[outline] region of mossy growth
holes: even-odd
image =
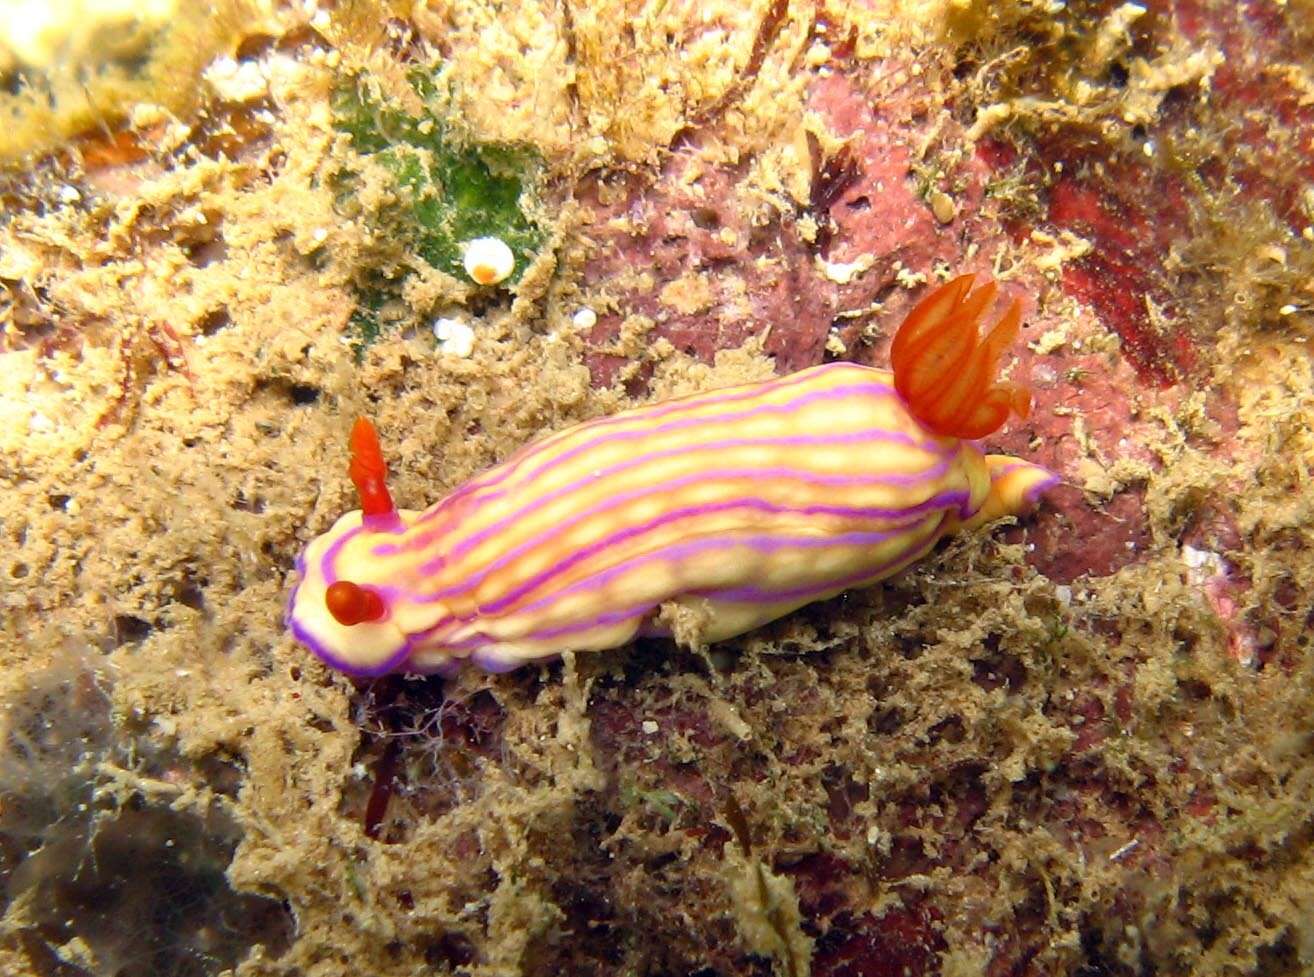
[[[397,287],[396,283],[389,282],[377,275],[372,275],[367,282],[358,283],[356,290],[356,306],[349,319],[354,351],[358,356],[394,324],[397,317],[387,314],[399,301],[391,294]]]
[[[332,178],[340,209],[387,229],[390,241],[400,242],[407,252],[404,262],[412,272],[424,271],[421,262],[435,270],[466,280],[462,262],[466,242],[486,236],[505,240],[515,257],[515,271],[500,285],[513,287],[543,247],[548,234],[537,204],[543,159],[532,146],[478,143],[450,123],[432,66],[410,70],[405,77],[421,109],[413,112],[380,93],[363,73],[344,79],[333,92],[332,107],[337,128],[350,137],[353,158]],[[371,270],[359,289],[360,304],[352,319],[359,349],[374,341],[398,319],[385,311],[400,295],[406,276],[382,276]],[[393,186],[373,204],[356,195],[372,166],[380,167]]]
[[[983,190],[985,196],[996,202],[1000,217],[1003,221],[1018,224],[1032,224],[1042,219],[1046,209],[1045,202],[1042,198],[1042,183],[1046,178],[1045,172],[1035,173],[1030,170],[1025,161],[1019,160],[993,173],[986,179]]]

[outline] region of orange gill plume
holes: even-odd
[[[1016,337],[1021,321],[1021,305],[1016,300],[983,339],[978,332],[978,322],[993,303],[998,290],[994,281],[973,290],[974,275],[968,274],[949,281],[918,303],[895,334],[890,354],[896,388],[911,412],[930,430],[940,435],[968,439],[981,438],[999,429],[1013,412],[1023,419],[1031,412],[1030,392],[1017,384],[997,382],[998,358]]]

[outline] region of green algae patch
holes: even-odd
[[[403,246],[407,270],[368,268],[358,288],[358,307],[351,320],[356,348],[365,348],[398,321],[387,313],[391,302],[402,297],[410,278],[436,272],[466,282],[463,260],[466,243],[481,238],[495,237],[507,243],[515,259],[514,269],[503,285],[514,286],[542,249],[549,235],[536,203],[544,160],[532,146],[483,143],[470,140],[445,117],[446,94],[438,86],[433,68],[415,68],[406,73],[405,106],[391,98],[364,72],[344,79],[333,91],[331,103],[335,127],[348,137],[352,151],[342,169],[331,177],[338,210],[379,230],[388,243]],[[387,266],[388,255],[380,254],[379,267]]]

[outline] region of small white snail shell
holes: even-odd
[[[506,279],[513,271],[515,263],[514,256],[509,246],[501,239],[494,237],[483,237],[466,242],[462,264],[470,278],[482,285],[495,285]]]

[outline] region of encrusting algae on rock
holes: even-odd
[[[1291,975],[1314,967],[1313,497],[1311,225],[1308,0],[1269,5],[982,2],[561,4],[361,3],[268,5],[229,29],[196,4],[161,26],[144,3],[132,36],[152,40],[106,67],[155,89],[108,99],[100,72],[44,101],[44,68],[7,63],[4,90],[31,110],[0,136],[17,155],[52,111],[75,138],[0,174],[0,805],[0,973],[276,977],[698,974],[704,977]],[[968,272],[1024,302],[996,410],[1027,389],[1035,406],[979,445],[1061,475],[1032,515],[945,538],[906,570],[707,645],[716,617],[685,603],[655,617],[685,643],[651,637],[495,674],[353,680],[323,666],[287,633],[285,611],[298,555],[355,503],[342,469],[344,431],[365,415],[385,434],[390,504],[405,512],[454,495],[538,440],[632,416],[648,438],[655,406],[820,369],[822,379],[896,361],[890,335],[916,303]],[[508,244],[514,269],[491,287],[466,275],[463,246],[488,236]]]

